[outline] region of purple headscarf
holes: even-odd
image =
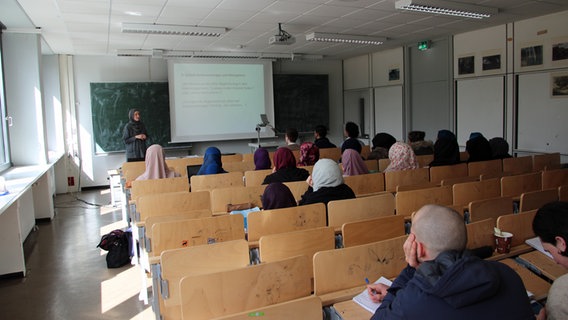
[[[254,153],[254,158],[255,170],[259,170],[270,169],[271,167],[271,161],[269,156],[269,152],[264,148],[258,148]]]
[[[292,207],[297,206],[296,201],[293,195],[290,190],[287,186],[280,182],[275,182],[269,184],[266,188],[261,198],[264,211],[265,210]]]

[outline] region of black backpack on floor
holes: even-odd
[[[106,258],[107,268],[119,268],[129,263],[130,263],[131,255],[130,251],[131,233],[130,231],[123,231],[119,229],[116,229],[107,234],[103,235],[98,245],[97,246],[104,250],[108,251]]]

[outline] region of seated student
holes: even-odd
[[[509,146],[508,142],[504,139],[500,137],[495,137],[489,140],[489,142],[492,153],[492,158],[495,159],[500,159],[509,158],[513,157],[509,154]]]
[[[346,122],[344,130],[344,135],[348,138],[341,144],[341,152],[343,153],[345,149],[355,149],[360,155],[362,148],[362,142],[357,138],[359,135],[359,129],[358,125],[353,122]]]
[[[416,156],[417,155],[426,155],[433,154],[434,150],[432,141],[428,140],[426,141],[424,140],[425,136],[425,131],[412,131],[408,133],[408,141]]]
[[[167,178],[180,177],[181,175],[170,169],[168,167],[165,161],[165,154],[161,146],[157,144],[153,144],[146,150],[145,161],[145,172],[136,178],[136,180],[143,180],[158,179]]]
[[[532,226],[534,233],[539,237],[544,249],[551,254],[556,263],[568,269],[568,202],[564,202],[556,201],[545,205],[538,210],[534,218]],[[549,291],[545,308],[541,309],[541,312],[536,319],[542,320],[544,319],[553,320],[568,319],[568,274],[565,274],[554,281]]]
[[[301,144],[300,149],[300,158],[298,162],[298,166],[313,166],[319,159],[319,150],[318,146],[311,142],[305,142]]]
[[[434,160],[430,164],[430,166],[438,166],[451,165],[460,163],[460,155],[459,146],[455,135],[451,131],[443,129],[438,131],[437,139],[434,145]]]
[[[375,159],[388,159],[388,155],[390,147],[396,142],[396,139],[391,135],[387,133],[382,132],[375,135],[375,136],[372,140],[372,144],[373,148],[367,158],[368,160]]]
[[[261,147],[257,149],[254,153],[253,158],[255,166],[255,170],[261,170],[270,169],[271,167],[271,162],[270,158],[269,153],[266,149]]]
[[[469,155],[468,162],[473,162],[491,160],[492,158],[492,154],[491,147],[488,141],[481,133],[477,132],[472,132],[469,139],[466,143],[466,150]]]
[[[323,203],[327,205],[328,202],[333,200],[350,199],[355,198],[355,195],[351,188],[344,183],[342,174],[337,162],[330,159],[320,159],[314,166],[312,174],[307,180],[309,186],[307,191],[302,196],[299,205],[305,205],[315,203]]]
[[[343,167],[343,176],[351,176],[370,173],[367,167],[360,154],[355,151],[356,150],[350,149],[346,149],[343,153],[341,159],[341,163]]]
[[[315,139],[314,143],[319,149],[332,148],[336,148],[335,144],[331,143],[327,137],[327,129],[326,127],[322,125],[318,125],[315,129],[314,134]]]
[[[291,191],[287,186],[280,182],[275,182],[269,184],[266,188],[261,198],[263,210],[277,209],[282,208],[294,207],[298,205]]]
[[[285,140],[286,144],[284,147],[294,151],[294,150],[298,150],[301,148],[300,147],[296,142],[298,138],[298,132],[296,128],[287,128],[286,131],[285,136]]]
[[[296,160],[291,150],[282,146],[281,148],[278,148],[274,154],[274,162],[273,173],[266,176],[262,184],[268,184],[274,182],[284,182],[301,181],[306,180],[309,176],[309,172],[304,169],[296,167]]]
[[[389,156],[390,162],[384,172],[406,170],[415,169],[419,167],[416,157],[411,147],[407,144],[403,142],[397,142],[392,145],[389,151]]]
[[[417,211],[412,220],[411,231],[403,247],[408,265],[393,282],[391,288],[377,284],[368,285],[368,290],[371,300],[382,303],[370,320],[387,319],[458,319],[463,320],[476,319],[535,319],[523,282],[517,273],[506,265],[496,261],[482,260],[465,250],[467,241],[466,228],[461,215],[449,208],[436,205],[426,205]]]
[[[206,149],[204,156],[203,163],[196,175],[206,175],[222,173],[227,173],[222,167],[221,153],[219,149],[215,147],[210,147]]]

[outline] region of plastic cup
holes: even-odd
[[[501,234],[494,234],[496,249],[497,253],[509,253],[510,251],[511,243],[513,235],[514,234],[512,234],[508,232],[501,232]]]

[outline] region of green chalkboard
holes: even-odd
[[[169,94],[167,82],[128,82],[118,83],[90,83],[93,130],[93,137],[95,141],[95,152],[100,153],[124,151],[125,147],[122,137],[124,127],[128,120],[128,111],[132,108],[138,108],[141,113],[141,119],[148,131],[148,146],[152,144],[159,144],[165,147],[169,146],[170,136]]]

